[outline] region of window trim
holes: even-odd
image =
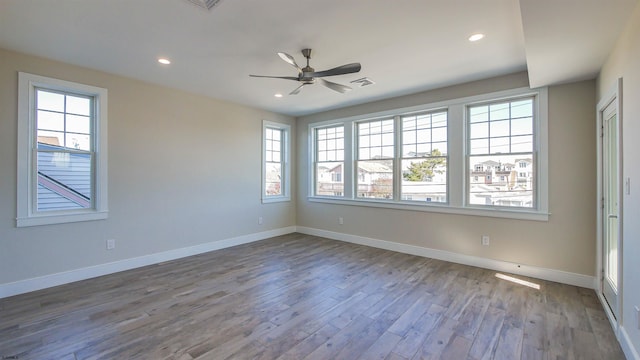
[[[291,161],[291,125],[265,120],[263,120],[262,133],[262,161],[261,172],[261,199],[262,203],[286,202],[291,200],[291,171],[290,167]],[[266,193],[266,131],[268,128],[280,130],[282,132],[281,143],[281,152],[282,166],[281,170],[282,174],[281,185],[282,194],[268,196]]]
[[[548,135],[548,91],[546,87],[534,89],[523,87],[409,107],[392,109],[383,111],[312,123],[308,124],[308,191],[307,200],[313,202],[419,211],[539,221],[548,221]],[[349,197],[342,198],[319,196],[314,195],[315,174],[313,169],[315,152],[314,143],[314,128],[343,124],[345,128],[345,172],[343,177],[345,190],[354,187],[353,169],[347,174],[346,164],[351,164],[354,159],[351,153],[356,150],[352,134],[356,122],[392,116],[400,116],[412,113],[434,111],[440,109],[448,109],[448,176],[447,203],[418,203],[407,201],[395,201]],[[497,207],[480,207],[466,204],[466,188],[470,180],[464,178],[466,174],[467,128],[466,107],[476,103],[496,101],[527,96],[534,96],[534,147],[537,152],[538,169],[535,180],[538,186],[536,190],[537,209]]]
[[[22,72],[18,72],[18,92],[17,187],[17,208],[16,227],[22,227],[106,219],[108,215],[108,151],[107,135],[108,125],[108,93],[107,89]],[[95,125],[94,130],[95,156],[93,169],[94,173],[93,182],[94,199],[92,208],[54,211],[48,212],[37,211],[35,207],[35,196],[37,189],[35,152],[36,140],[34,133],[36,128],[35,105],[35,94],[36,88],[40,88],[68,93],[73,93],[93,97],[95,101]]]

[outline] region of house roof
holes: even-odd
[[[389,167],[385,165],[378,162],[372,162],[360,161],[359,163],[358,161],[358,166],[359,170],[370,173],[391,173],[393,170]]]

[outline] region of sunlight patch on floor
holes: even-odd
[[[496,277],[500,279],[506,280],[514,283],[526,286],[533,288],[537,290],[540,290],[540,285],[535,283],[523,280],[507,275],[499,273],[496,273]]]

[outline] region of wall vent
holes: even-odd
[[[222,0],[186,0],[189,2],[202,8],[206,10],[210,10],[220,2]]]
[[[370,85],[375,84],[375,82],[367,77],[364,77],[359,79],[351,81],[352,84],[357,85],[360,87],[362,87]]]

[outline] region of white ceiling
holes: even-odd
[[[223,0],[209,12],[183,0],[0,0],[0,48],[31,54],[285,114],[297,116],[525,70],[529,71],[531,85],[535,87],[595,77],[638,0],[284,0]],[[326,78],[348,86],[352,80],[366,76],[377,83],[341,94],[317,84],[306,88],[298,95],[287,96],[299,84],[289,80],[249,78],[249,74],[296,76],[296,70],[275,55],[278,50],[293,55],[299,64],[305,64],[300,49],[313,48],[311,64],[318,71],[353,62],[361,62],[361,73]],[[475,43],[466,39],[475,32],[485,33],[487,38]],[[155,60],[163,55],[174,62],[168,66],[159,65]],[[273,97],[278,92],[285,94],[282,99]]]

